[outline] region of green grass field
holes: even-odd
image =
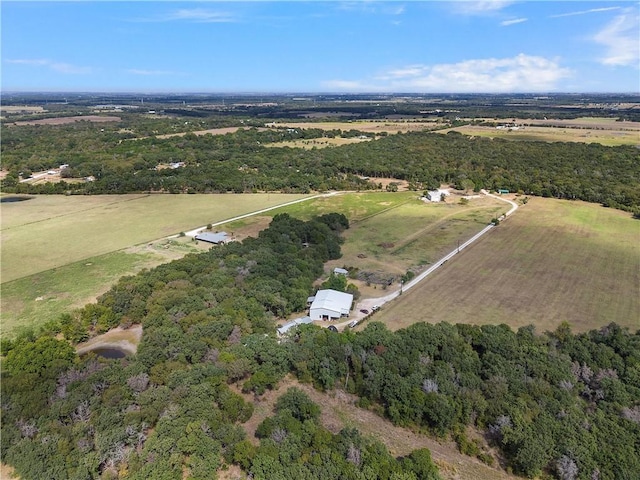
[[[303,197],[299,195],[268,194],[240,195],[130,195],[108,196],[37,196],[29,201],[2,204],[2,227],[0,231],[2,250],[1,282],[4,283],[72,263],[164,237],[177,234],[183,231]]]
[[[594,129],[578,128],[562,128],[547,126],[528,126],[517,131],[499,130],[493,127],[467,125],[437,132],[444,134],[451,130],[459,132],[465,135],[512,140],[553,142],[565,142],[598,143],[606,146],[635,145],[640,144],[638,130],[627,130],[599,129],[594,125]]]
[[[185,238],[170,242],[155,242],[149,247],[148,242],[183,231],[303,197],[299,195],[259,194],[255,195],[184,195],[60,196],[38,196],[28,201],[2,204],[2,254],[0,296],[0,317],[3,335],[13,335],[22,328],[36,327],[73,308],[80,307],[94,300],[120,278],[180,257],[189,252],[207,249],[204,244],[197,246]]]
[[[541,332],[555,329],[562,321],[568,321],[575,331],[584,331],[615,322],[634,331],[640,328],[640,223],[627,213],[587,203],[534,198],[508,220],[397,300],[386,305],[375,317],[394,330],[418,321],[484,324],[506,323],[515,328],[532,324]]]

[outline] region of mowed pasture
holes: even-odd
[[[515,328],[533,324],[539,332],[554,330],[562,321],[567,321],[574,331],[585,331],[615,322],[634,331],[640,328],[640,221],[632,219],[628,213],[587,203],[551,199],[533,198],[506,221],[399,298],[386,305],[375,317],[395,330],[419,321],[482,324],[505,323]]]
[[[517,130],[503,129],[479,125],[466,125],[450,129],[437,131],[440,133],[446,133],[453,130],[468,136],[474,136],[518,140],[554,142],[568,142],[597,143],[608,146],[627,145],[640,145],[640,122],[618,122],[614,119],[602,118],[589,118],[585,119],[563,120],[546,120],[516,119],[515,123],[521,126]],[[511,123],[505,121],[504,124]]]
[[[191,229],[304,197],[304,195],[266,194],[244,195],[221,194],[217,195],[157,195],[80,196],[36,196],[26,201],[2,204],[2,226],[0,232],[2,247],[2,258],[1,277],[3,283],[44,271],[153,240],[187,231]]]
[[[73,308],[81,307],[109,289],[121,276],[133,274],[183,256],[188,253],[202,251],[209,247],[200,241],[198,245],[189,238],[154,241],[184,231],[304,197],[300,195],[261,194],[253,195],[136,195],[75,197],[55,196],[38,196],[26,201],[2,204],[2,228],[0,235],[2,250],[0,311],[3,335],[11,335],[25,327],[35,327]]]

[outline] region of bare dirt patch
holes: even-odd
[[[77,345],[76,350],[78,356],[99,348],[113,348],[122,350],[134,355],[142,337],[142,325],[135,325],[127,329],[120,327],[115,328],[101,335],[97,336],[86,342]]]
[[[82,116],[60,117],[26,121],[18,121],[13,124],[17,126],[36,125],[59,125],[70,124],[84,121],[97,123],[110,122],[117,122],[121,121],[121,117],[109,116],[86,115],[88,116]]]
[[[0,463],[0,480],[15,480],[20,478],[15,474],[14,468],[12,466],[2,463]]]

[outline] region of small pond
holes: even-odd
[[[123,350],[116,347],[98,347],[88,351],[84,354],[93,353],[98,356],[109,359],[114,359],[123,358],[127,356],[127,352]]]
[[[0,203],[12,203],[24,201],[32,199],[33,197],[13,196],[9,196],[5,197],[0,197]]]

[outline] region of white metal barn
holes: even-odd
[[[353,301],[353,295],[335,290],[328,289],[326,290],[320,290],[316,293],[315,298],[310,307],[310,311],[309,315],[312,320],[329,320],[338,319],[342,317],[348,317]]]
[[[449,196],[450,194],[448,190],[444,189],[438,189],[436,190],[427,192],[426,198],[430,201],[433,202],[440,202],[442,198],[443,194],[445,196]]]

